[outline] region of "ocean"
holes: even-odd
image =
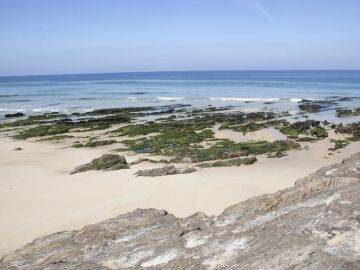
[[[82,112],[100,108],[144,106],[154,106],[172,104],[190,104],[196,106],[227,106],[232,105],[244,110],[283,110],[296,111],[298,107],[297,102],[303,99],[312,99],[321,100],[333,97],[353,97],[351,101],[341,103],[341,107],[360,107],[360,71],[190,71],[186,72],[150,72],[95,74],[32,76],[0,77],[0,117],[8,113],[20,112],[31,114],[56,111],[67,112]],[[322,117],[335,114],[333,112],[325,112]]]

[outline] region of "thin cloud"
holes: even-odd
[[[272,22],[273,20],[273,19],[269,12],[262,3],[258,0],[241,0],[241,2],[245,4],[247,6],[255,10],[259,13],[263,15],[268,21]]]

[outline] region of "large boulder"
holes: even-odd
[[[308,269],[312,270],[345,269],[360,269],[360,153],[342,163],[324,168],[313,174],[296,182],[295,186],[278,192],[253,198],[228,208],[220,216],[208,217],[200,212],[184,219],[177,218],[163,210],[147,209],[140,209],[93,225],[87,226],[80,230],[62,232],[38,238],[20,249],[4,257],[0,263],[0,269],[79,269],[201,269]]]
[[[103,154],[101,157],[94,159],[89,163],[82,165],[79,166],[75,168],[70,173],[70,174],[74,174],[91,170],[114,170],[125,169],[129,169],[129,166],[124,156],[120,155],[112,154]]]

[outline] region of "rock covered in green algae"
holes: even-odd
[[[321,106],[317,104],[306,103],[304,104],[299,105],[299,109],[302,111],[304,111],[314,113],[319,112],[322,108]]]
[[[136,176],[152,177],[161,176],[171,175],[180,174],[186,174],[191,173],[196,171],[196,169],[192,167],[190,167],[182,169],[177,168],[173,165],[169,165],[171,166],[164,166],[164,167],[147,170],[140,170],[135,173]]]
[[[65,124],[60,124],[56,125],[41,125],[22,131],[14,137],[17,139],[25,139],[33,137],[41,137],[45,136],[56,135],[66,133],[70,130],[69,126]]]
[[[319,139],[322,139],[328,137],[328,134],[325,128],[320,125],[320,121],[311,120],[307,120],[305,121],[299,121],[292,123],[284,123],[283,127],[280,128],[280,132],[281,132],[286,135],[290,138],[295,139],[299,138],[299,135],[309,135],[314,136]]]
[[[360,114],[360,108],[355,108],[354,110],[348,109],[340,109],[336,110],[338,118],[339,117],[348,117],[359,116]]]
[[[124,156],[120,155],[112,154],[104,154],[99,158],[93,159],[91,162],[77,167],[72,171],[71,170],[70,174],[74,174],[91,170],[114,170],[125,169],[129,169],[129,166]]]
[[[333,142],[335,144],[334,147],[329,148],[328,150],[333,151],[334,151],[344,148],[350,144],[350,141],[348,140],[334,139],[330,141]]]

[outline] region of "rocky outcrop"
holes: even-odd
[[[93,159],[91,162],[83,165],[81,165],[75,168],[70,173],[70,174],[74,174],[91,170],[111,170],[128,169],[129,167],[126,160],[124,156],[120,155],[112,154],[104,154],[99,158]]]
[[[18,113],[10,114],[5,114],[5,118],[12,118],[23,117],[26,115],[20,112],[16,112]]]
[[[177,218],[163,210],[148,209],[144,210],[140,209],[84,228],[78,231],[62,232],[39,238],[20,249],[4,257],[0,264],[0,269],[163,269],[314,269],[360,269],[360,153],[341,163],[324,168],[305,178],[298,180],[295,186],[278,192],[253,198],[228,208],[220,216],[208,217],[201,212],[183,219]]]
[[[196,171],[196,169],[192,167],[188,167],[181,169],[182,168],[177,168],[173,165],[169,165],[171,166],[165,166],[160,168],[156,168],[147,170],[140,170],[135,173],[136,176],[153,177],[170,175],[181,174],[186,174],[191,173]]]

